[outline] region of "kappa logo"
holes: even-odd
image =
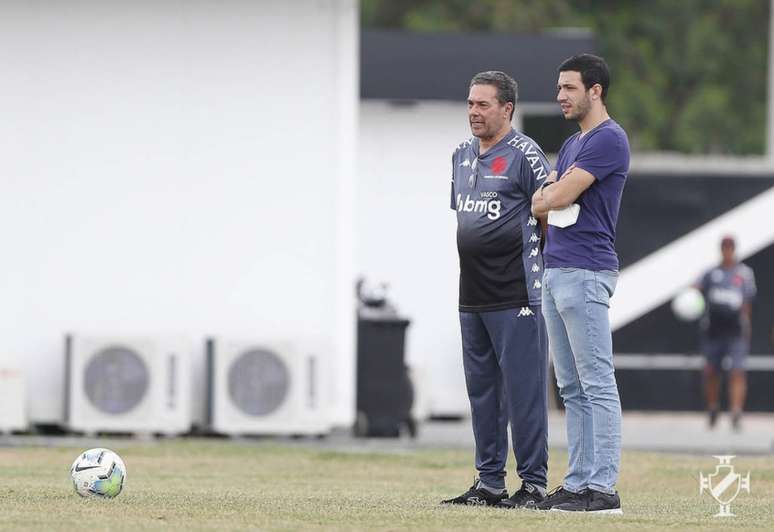
[[[529,240],[530,243],[535,243],[539,241],[539,239],[537,235],[533,232],[530,237]]]
[[[537,256],[539,251],[538,248],[532,248],[529,254],[529,258],[533,258]]]
[[[465,140],[459,144],[456,150],[460,150],[467,147],[472,145],[473,137],[470,138]]]
[[[738,495],[740,491],[744,490],[750,493],[750,471],[745,477],[735,472],[734,467],[731,462],[735,455],[722,455],[720,456],[713,456],[720,461],[716,465],[715,472],[709,475],[705,476],[700,471],[700,495],[707,491],[720,506],[719,512],[713,517],[732,517],[736,515],[731,512],[730,505]]]
[[[471,164],[469,160],[470,159],[465,159],[459,166],[465,167],[469,167]]]
[[[522,307],[517,315],[517,317],[523,317],[534,316],[534,312],[528,307]]]
[[[532,267],[531,269],[533,273],[536,273],[540,271],[540,268],[536,262]]]
[[[537,219],[532,216],[530,216],[528,220],[528,226],[536,226],[537,224]]]
[[[535,280],[533,284],[533,288],[535,289],[539,289],[542,288],[542,285],[540,281],[539,280]]]

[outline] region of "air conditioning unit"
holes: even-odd
[[[23,374],[19,369],[4,364],[0,364],[0,433],[5,432],[26,430],[27,426],[26,409],[25,410],[26,395]]]
[[[206,342],[208,385],[208,424],[211,430],[220,434],[267,435],[323,435],[329,432],[331,427],[327,410],[319,354],[308,350],[300,350],[284,345],[211,339]]]
[[[190,346],[187,341],[134,338],[103,338],[69,335],[66,339],[65,421],[68,429],[85,432],[115,432],[177,434],[188,432],[191,427],[191,371]]]

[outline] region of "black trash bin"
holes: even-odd
[[[380,308],[363,307],[358,311],[357,334],[357,418],[355,426],[355,435],[361,437],[398,437],[404,429],[412,437],[416,437],[416,423],[411,417],[411,409],[413,402],[413,388],[404,359],[406,329],[411,324],[409,320],[398,315],[388,307]]]

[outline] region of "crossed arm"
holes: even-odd
[[[549,210],[562,209],[570,205],[588,188],[594,183],[595,177],[587,171],[572,165],[562,174],[561,179],[557,180],[557,174],[555,170],[550,173],[543,185],[534,194],[532,198],[532,215],[541,220],[547,216]]]

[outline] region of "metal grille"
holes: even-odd
[[[275,354],[270,351],[261,349],[253,349],[242,354],[236,359],[229,370],[228,377],[228,390],[232,401],[242,411],[252,416],[265,416],[277,410],[285,401],[290,389],[291,377],[285,363]]]
[[[142,400],[148,390],[150,377],[144,362],[137,353],[128,348],[120,346],[112,346],[100,351],[89,360],[85,370],[83,383],[85,394],[93,405],[102,412],[110,414],[124,414],[136,407]]]

